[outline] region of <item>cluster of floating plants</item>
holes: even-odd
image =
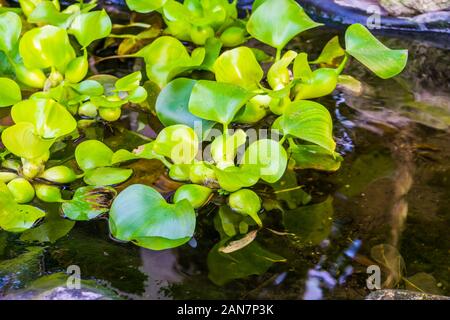
[[[0,228],[12,232],[22,232],[40,223],[46,212],[38,207],[41,202],[60,203],[63,218],[77,221],[108,217],[111,236],[122,241],[130,241],[142,247],[158,250],[182,246],[194,236],[197,210],[211,201],[220,205],[214,224],[221,236],[222,253],[227,254],[249,244],[264,223],[262,201],[255,185],[276,186],[288,170],[310,169],[337,171],[343,158],[336,152],[331,115],[327,108],[314,100],[332,93],[338,84],[352,81],[352,77],[343,73],[348,62],[354,58],[384,80],[402,72],[407,60],[407,51],[388,49],[361,24],[348,26],[343,47],[337,37],[332,38],[314,61],[306,53],[284,49],[291,40],[304,31],[322,26],[312,20],[294,0],[256,0],[248,17],[239,19],[235,1],[221,0],[126,0],[130,9],[141,14],[161,15],[164,25],[162,29],[132,20],[129,25],[113,25],[107,12],[97,9],[97,2],[74,4],[62,9],[57,0],[20,0],[21,8],[0,7],[0,108],[10,110],[11,124],[1,126],[0,211]],[[155,114],[164,127],[154,139],[133,150],[117,149],[98,140],[86,138],[86,129],[97,124],[108,126],[121,119],[123,111],[131,107]],[[160,161],[166,167],[168,177],[181,185],[172,196],[164,196],[151,186],[133,183],[120,192],[115,191],[134,174],[129,164],[141,159]],[[112,41],[121,41],[117,55],[105,59],[143,58],[146,72],[137,71],[120,78],[91,71],[96,58],[91,49],[101,41],[106,45]],[[260,42],[275,49],[274,57],[248,45]],[[56,161],[52,156],[65,148],[71,153],[62,161]],[[265,135],[246,129],[256,128],[270,119]],[[245,239],[237,243],[231,239]]]

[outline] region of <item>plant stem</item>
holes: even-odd
[[[100,57],[97,59],[96,59],[95,63],[97,63],[108,60],[114,59],[131,58],[136,58],[137,56],[133,54],[130,54],[126,55],[116,55],[105,57]]]
[[[150,24],[135,22],[136,23],[131,23],[127,25],[115,24],[111,27],[114,29],[119,29],[135,27],[146,28],[150,28],[151,26]]]
[[[281,49],[277,49],[276,54],[275,62],[276,60],[276,62],[280,60],[281,58]]]
[[[341,74],[345,67],[348,61],[349,57],[347,53],[346,53],[343,60],[339,66],[336,70],[336,71],[338,75]]]
[[[136,37],[136,35],[130,34],[111,34],[107,37],[116,38],[128,39],[131,38],[135,39]]]

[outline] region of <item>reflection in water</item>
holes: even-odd
[[[325,289],[331,291],[338,285],[343,285],[346,283],[346,279],[353,273],[353,267],[349,264],[355,257],[362,244],[361,240],[356,239],[345,251],[344,254],[340,255],[337,260],[328,267],[326,267],[327,259],[327,255],[322,255],[319,262],[314,269],[309,269],[306,284],[306,289],[302,299],[309,300],[321,300],[323,297],[323,290]]]

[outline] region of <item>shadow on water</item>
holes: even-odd
[[[246,298],[269,299],[361,299],[371,292],[366,285],[368,265],[381,266],[383,286],[393,288],[403,288],[450,296],[449,261],[450,236],[448,232],[450,224],[450,83],[449,78],[450,52],[419,41],[392,36],[384,39],[390,47],[407,47],[410,51],[410,59],[406,72],[393,80],[379,81],[356,62],[346,72],[362,81],[358,88],[340,87],[331,97],[320,100],[334,114],[336,139],[345,161],[339,171],[331,174],[313,171],[288,172],[278,188],[283,191],[301,184],[304,188],[280,193],[276,198],[265,200],[265,228],[259,232],[254,243],[232,254],[232,259],[225,259],[216,253],[220,236],[215,230],[213,221],[218,209],[211,203],[200,212],[195,237],[188,244],[176,249],[157,252],[115,242],[109,238],[107,220],[73,223],[58,218],[58,208],[52,207],[45,227],[36,228],[22,236],[0,232],[0,296],[28,297],[25,292],[43,292],[49,288],[40,278],[65,271],[69,265],[79,265],[84,281],[95,280],[113,290],[101,293],[107,296],[117,294],[123,298],[142,299],[241,299]],[[132,181],[154,185],[167,196],[178,186],[166,178],[163,166],[151,161],[132,164],[138,173]],[[119,128],[102,129],[94,127],[87,135],[105,135],[106,141],[117,148],[122,146],[133,147],[141,143],[141,138]],[[291,45],[293,49],[316,53],[337,30],[327,30],[307,34]],[[123,122],[124,128],[137,127],[136,122],[148,122],[145,115],[132,112]]]

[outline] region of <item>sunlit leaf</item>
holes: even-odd
[[[91,169],[86,171],[84,178],[85,183],[89,185],[96,186],[101,186],[116,185],[121,183],[129,179],[133,172],[132,169],[119,168],[111,167],[98,167],[100,168]]]
[[[259,181],[260,177],[260,170],[259,166],[253,165],[244,165],[239,167],[231,166],[224,169],[220,169],[214,166],[213,169],[217,178],[219,184],[221,188],[229,192],[233,192],[245,187],[250,187],[254,185]]]
[[[200,66],[204,60],[205,54],[205,48],[199,48],[193,51],[191,56],[188,52],[184,45],[178,40],[172,37],[164,36],[157,39],[149,45],[145,47],[135,54],[136,56],[143,57],[146,63],[146,69],[148,78],[163,88],[171,79],[179,74]]]
[[[110,34],[112,26],[111,20],[105,10],[96,11],[78,14],[75,18],[71,25],[69,29],[69,33],[74,35],[80,44],[84,47],[86,47],[94,41],[98,39],[105,38]]]
[[[294,60],[297,56],[297,52],[291,50],[286,52],[280,60],[274,63],[271,67],[268,72],[267,79],[272,89],[277,90],[282,89],[289,84],[291,80],[291,76],[288,67]]]
[[[142,13],[148,13],[152,11],[156,10],[162,7],[167,1],[168,0],[126,0],[126,2],[129,8],[134,11]]]
[[[79,167],[84,171],[101,167],[105,167],[110,166],[112,161],[113,151],[107,146],[103,143],[99,141],[95,140],[88,140],[83,142],[78,145],[75,151],[75,158]]]
[[[388,48],[372,35],[370,31],[364,26],[360,24],[352,24],[347,30],[345,35],[346,51],[381,78],[386,79],[393,77],[400,73],[405,68],[408,58],[408,50],[392,50]]]
[[[43,69],[51,67],[54,67],[60,71],[63,72],[68,63],[75,58],[75,52],[70,43],[66,30],[54,26],[48,25],[39,28],[35,28],[25,33],[20,40],[19,47],[20,54],[23,59],[25,66],[32,69],[34,68]]]
[[[234,49],[226,51],[220,55],[220,57],[215,62],[213,67],[216,79],[219,82],[235,84],[240,86],[248,90],[254,90],[258,88],[260,82],[264,76],[264,72],[256,59],[252,50],[247,47],[239,47]]]
[[[3,107],[10,106],[20,101],[21,101],[22,97],[20,88],[18,84],[14,81],[10,79],[6,78],[1,78],[0,76],[0,107]]]
[[[176,125],[167,127],[160,132],[156,140],[154,141],[153,150],[157,153],[171,159],[175,163],[191,163],[197,154],[199,149],[199,141],[196,134],[192,128],[184,125]]]
[[[11,52],[15,47],[19,39],[22,27],[21,19],[16,13],[10,12],[5,12],[0,15],[0,51]]]
[[[246,150],[241,162],[248,165],[255,165],[259,166],[261,178],[266,182],[273,183],[279,180],[284,173],[287,165],[287,153],[281,144],[275,140],[267,139],[261,139],[251,144]]]
[[[266,0],[253,11],[247,24],[247,30],[253,37],[280,50],[294,37],[298,34],[309,29],[322,25],[313,21],[308,16],[296,1],[292,0]]]
[[[333,139],[333,131],[331,115],[325,107],[318,103],[311,101],[302,100],[300,101],[294,102],[287,106],[280,124],[284,135],[287,134],[318,145],[331,153],[335,150],[336,145]]]
[[[45,154],[53,144],[54,140],[44,139],[39,136],[35,131],[33,124],[24,122],[22,122],[7,128],[3,131],[1,137],[3,143],[8,150],[14,154],[22,158],[31,159],[39,157]]]
[[[28,99],[15,104],[11,110],[12,119],[17,123],[25,122],[33,124],[36,129],[36,133],[43,138],[49,139],[62,137],[74,131],[77,125],[76,121],[65,107],[53,100],[49,99]]]
[[[189,111],[196,116],[205,119],[229,125],[239,110],[254,94],[240,87],[233,84],[223,83],[219,83],[214,81],[200,80],[194,85],[189,103]]]
[[[0,228],[7,231],[12,232],[22,232],[30,228],[34,225],[37,220],[45,216],[45,212],[39,209],[29,205],[21,205],[16,203],[12,195],[4,183],[0,182]]]

